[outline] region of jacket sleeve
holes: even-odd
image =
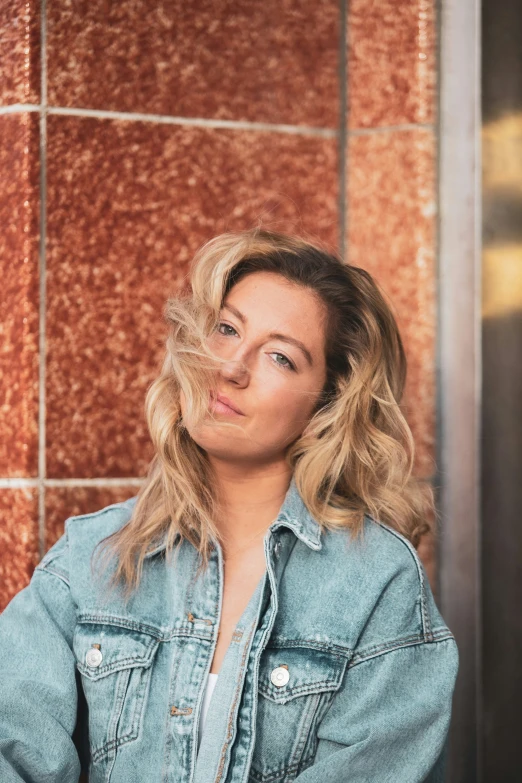
[[[71,647],[76,615],[69,588],[67,565],[67,537],[63,536],[35,569],[30,584],[14,597],[0,616],[0,780],[5,783],[77,783],[80,773],[80,759],[72,737],[76,724],[78,699],[75,660]]]
[[[458,668],[458,649],[453,635],[447,638],[400,647],[368,658],[348,668],[343,685],[318,728],[318,749],[313,764],[296,777],[295,783],[443,783],[448,731],[451,717],[452,699]]]

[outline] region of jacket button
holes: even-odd
[[[288,669],[281,666],[274,669],[271,673],[271,680],[274,685],[278,687],[282,687],[288,683],[290,675]]]
[[[94,668],[98,667],[101,663],[103,658],[102,654],[100,650],[95,648],[90,648],[86,654],[86,658],[85,659],[86,663],[89,667]]]
[[[279,540],[275,543],[274,548],[274,553],[275,557],[278,557],[280,553],[281,546],[281,542]]]

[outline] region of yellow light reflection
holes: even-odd
[[[482,177],[485,233],[493,239],[485,239],[482,258],[482,305],[484,318],[499,317],[522,311],[522,112],[506,115],[485,125],[482,130]]]
[[[485,247],[483,251],[482,292],[482,312],[484,318],[496,317],[522,311],[522,243]]]

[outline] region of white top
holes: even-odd
[[[200,745],[211,697],[219,675],[215,674],[209,673],[205,690],[203,702],[200,717],[199,737],[198,744],[198,750]]]

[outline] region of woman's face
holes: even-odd
[[[262,271],[249,274],[236,283],[226,297],[217,329],[209,338],[209,345],[219,357],[227,361],[219,368],[217,383],[218,394],[227,398],[241,413],[235,413],[226,407],[209,401],[215,421],[207,424],[208,417],[195,431],[188,428],[191,436],[209,455],[221,460],[264,463],[282,460],[288,446],[299,437],[309,420],[326,381],[325,341],[326,307],[312,290],[289,281],[275,273]],[[240,430],[220,426],[220,422],[233,422]],[[184,397],[181,393],[181,411],[185,412]]]

